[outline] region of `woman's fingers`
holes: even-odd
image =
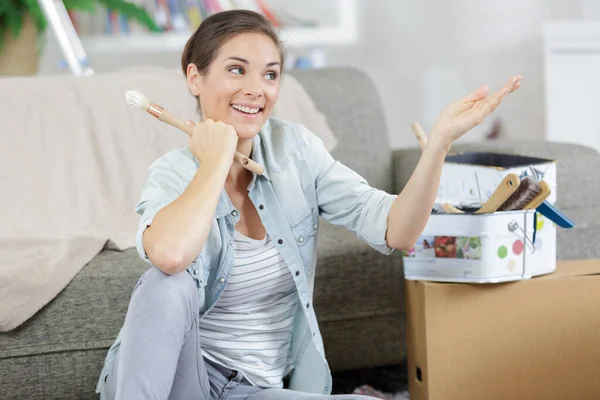
[[[484,99],[488,104],[497,104],[507,95],[518,89],[521,85],[520,84],[521,76],[517,75],[510,78],[506,83],[503,88]],[[487,94],[489,88],[487,85],[481,88],[480,88],[468,96],[463,100],[467,101],[477,101],[483,99]],[[485,94],[482,97],[481,94]]]
[[[503,88],[497,92],[493,95],[488,97],[489,103],[492,107],[492,110],[500,104],[504,97],[518,89],[520,86],[520,80],[523,78],[520,76],[515,76],[510,78]]]
[[[506,95],[511,93],[518,88],[517,86],[521,87],[520,86],[520,81],[522,77],[518,75],[509,79],[504,88],[503,91]]]
[[[488,85],[484,85],[473,92],[464,98],[463,99],[464,102],[475,102],[480,100],[484,98],[489,93],[489,89],[490,89]]]
[[[479,116],[478,114],[479,123],[482,121],[495,110],[502,101],[504,97],[511,93],[519,87],[521,86],[519,82],[521,78],[520,76],[515,76],[510,78],[503,88],[489,96],[484,99],[479,105]]]

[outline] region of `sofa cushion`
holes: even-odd
[[[318,255],[316,273],[314,303],[322,334],[327,358],[333,371],[371,367],[402,362],[405,354],[403,275],[401,252],[397,251],[388,256],[378,253],[345,228],[332,225],[321,220],[318,239]]]
[[[122,252],[109,250],[104,250],[83,268],[80,272],[58,296],[30,319],[15,329],[0,335],[0,360],[11,357],[18,357],[60,352],[83,351],[93,349],[106,349],[112,344],[125,317],[130,295],[137,280],[149,266],[141,259],[134,248]]]
[[[135,248],[123,251],[104,250],[82,269],[61,293],[30,319],[12,331],[0,334],[0,376],[1,398],[13,396],[17,399],[28,398],[95,399],[95,388],[108,347],[112,344],[124,320],[130,295],[137,280],[149,266],[139,258]]]
[[[56,352],[27,356],[0,359],[0,399],[5,400],[40,399],[81,400],[98,400],[95,389],[101,366],[106,354],[106,349],[89,349],[76,351]]]
[[[346,229],[321,220],[318,235],[318,249],[314,297],[315,308],[320,321],[350,320],[378,315],[390,315],[403,312],[403,273],[401,252],[397,251],[388,256],[379,253],[360,240],[351,232]]]

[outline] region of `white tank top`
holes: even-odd
[[[201,340],[202,353],[205,358],[226,367],[240,372],[255,386],[267,388],[283,388],[282,380],[290,371],[291,335],[298,298],[293,277],[275,245],[268,235],[262,240],[251,239],[234,230],[234,267],[229,281],[221,296],[212,310],[202,318],[199,325]]]

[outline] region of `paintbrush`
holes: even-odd
[[[421,151],[423,151],[427,143],[427,137],[425,132],[419,122],[414,122],[414,123],[410,125],[416,138],[419,144]]]
[[[574,222],[567,217],[557,208],[546,200],[551,192],[551,190],[547,182],[543,181],[537,182],[530,178],[524,178],[522,182],[527,182],[526,187],[520,194],[515,193],[515,198],[507,200],[507,204],[503,206],[503,210],[530,210],[534,209],[541,214],[561,227],[566,228],[572,228],[575,226]]]
[[[516,174],[512,173],[506,175],[489,198],[479,209],[473,210],[469,210],[468,213],[478,214],[491,213],[498,211],[513,198],[514,198],[519,188],[522,186],[519,178]],[[457,208],[446,202],[443,206],[444,211],[448,213],[463,213],[464,211]]]
[[[489,213],[493,213],[500,209],[516,192],[521,185],[519,177],[515,174],[511,173],[506,175],[492,194],[479,210],[475,211],[475,214]]]
[[[498,211],[505,211],[522,210],[540,194],[543,191],[536,181],[528,177],[524,177],[521,181],[517,189],[498,209]]]
[[[158,119],[186,133],[191,137],[193,133],[193,128],[181,120],[173,116],[169,111],[158,105],[149,101],[140,91],[130,90],[126,92],[126,99],[128,104],[144,111]],[[259,175],[263,175],[264,167],[247,157],[236,151],[233,160],[245,168]]]
[[[547,199],[551,192],[550,187],[546,181],[542,180],[537,183],[540,189],[539,194],[536,196],[528,203],[524,207],[524,209],[528,210],[532,209],[536,209]]]
[[[475,214],[494,213],[514,194],[520,185],[520,180],[516,174],[507,174],[503,179],[489,198],[481,207],[473,212],[471,213]],[[462,213],[465,212],[447,203],[442,206],[444,210],[449,213]]]

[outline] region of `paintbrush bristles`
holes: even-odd
[[[132,106],[136,107],[145,111],[150,107],[150,102],[143,94],[138,91],[134,90],[130,90],[125,93],[125,96],[128,104]]]
[[[506,211],[521,210],[533,199],[541,192],[541,189],[537,182],[530,178],[525,178],[521,180],[519,187],[498,209],[498,211]]]

